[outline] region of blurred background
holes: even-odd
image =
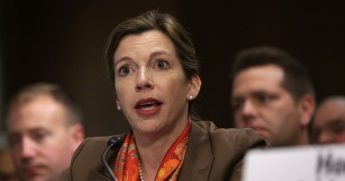
[[[219,127],[232,127],[232,118],[229,102],[229,91],[230,85],[228,77],[235,54],[242,49],[262,45],[269,45],[284,49],[296,57],[307,67],[316,87],[317,101],[329,95],[340,94],[345,94],[345,11],[343,2],[322,1],[264,0],[257,1],[241,0],[215,0],[211,1],[191,0],[168,0],[164,1],[154,0],[128,0],[124,1],[106,0],[44,1],[10,0],[0,0],[0,95],[1,123],[4,119],[4,110],[10,98],[20,89],[29,84],[42,81],[56,83],[62,86],[79,104],[84,113],[87,136],[100,136],[113,134],[126,131],[129,127],[122,114],[116,110],[115,103],[114,89],[107,73],[106,65],[103,59],[103,53],[106,39],[114,27],[123,20],[137,15],[151,9],[157,9],[174,15],[192,35],[201,65],[201,74],[203,82],[201,94],[197,102],[197,110],[203,118],[213,120]],[[4,132],[3,124],[1,124],[0,133]]]

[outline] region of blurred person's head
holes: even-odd
[[[61,88],[56,85],[42,83],[29,86],[20,91],[11,101],[9,105],[6,120],[6,127],[8,136],[8,140],[13,158],[19,174],[23,180],[52,180],[69,166],[73,153],[82,141],[84,137],[84,131],[81,123],[82,119],[80,112],[67,95],[63,92]]]
[[[2,148],[1,150],[0,148],[0,180],[3,181],[15,181],[19,180],[19,178],[17,174],[16,169],[13,162],[13,159],[11,158],[10,151],[6,149]]]
[[[320,103],[315,113],[314,121],[312,125],[312,138],[314,143],[322,144],[345,143],[345,96],[333,96],[328,98],[327,98]]]
[[[259,47],[241,51],[237,56],[234,63],[232,74],[232,88],[231,99],[234,115],[235,127],[240,128],[248,127],[252,128],[267,141],[270,146],[288,146],[309,144],[308,133],[308,126],[313,114],[315,105],[314,100],[315,95],[313,86],[309,77],[304,67],[288,53],[273,47]]]

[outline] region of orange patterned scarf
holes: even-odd
[[[116,159],[114,173],[119,181],[136,181],[140,180],[139,170],[140,158],[139,158],[135,142],[134,136],[131,132],[126,135],[124,142],[121,147],[118,154]],[[181,168],[187,146],[189,136],[189,132],[191,125],[190,121],[186,127],[181,134],[172,145],[164,157],[162,162],[160,165],[158,172],[156,176],[155,181],[163,181],[167,180],[172,181],[176,181],[180,168]]]

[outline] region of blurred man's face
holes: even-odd
[[[317,143],[322,144],[341,143],[345,143],[345,101],[330,100],[319,107],[315,115],[314,123],[313,126],[314,138],[316,142]]]
[[[39,96],[31,101],[20,105],[10,112],[7,122],[7,126],[9,141],[11,148],[13,158],[21,176],[25,180],[51,180],[61,173],[65,169],[68,167],[73,153],[80,142],[74,136],[75,128],[66,126],[66,116],[63,107],[48,96]]]
[[[284,77],[284,73],[282,69],[273,65],[266,65],[249,68],[244,70],[235,76],[233,87],[232,102],[236,127],[241,128],[249,127],[252,128],[267,141],[270,146],[285,146],[297,144],[298,137],[300,136],[300,115],[297,104],[287,90],[286,90],[280,85]]]

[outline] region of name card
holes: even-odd
[[[277,148],[271,148],[264,150],[250,150],[245,157],[243,170],[242,181],[345,181],[345,145],[328,145],[326,146],[311,146],[299,147]]]

